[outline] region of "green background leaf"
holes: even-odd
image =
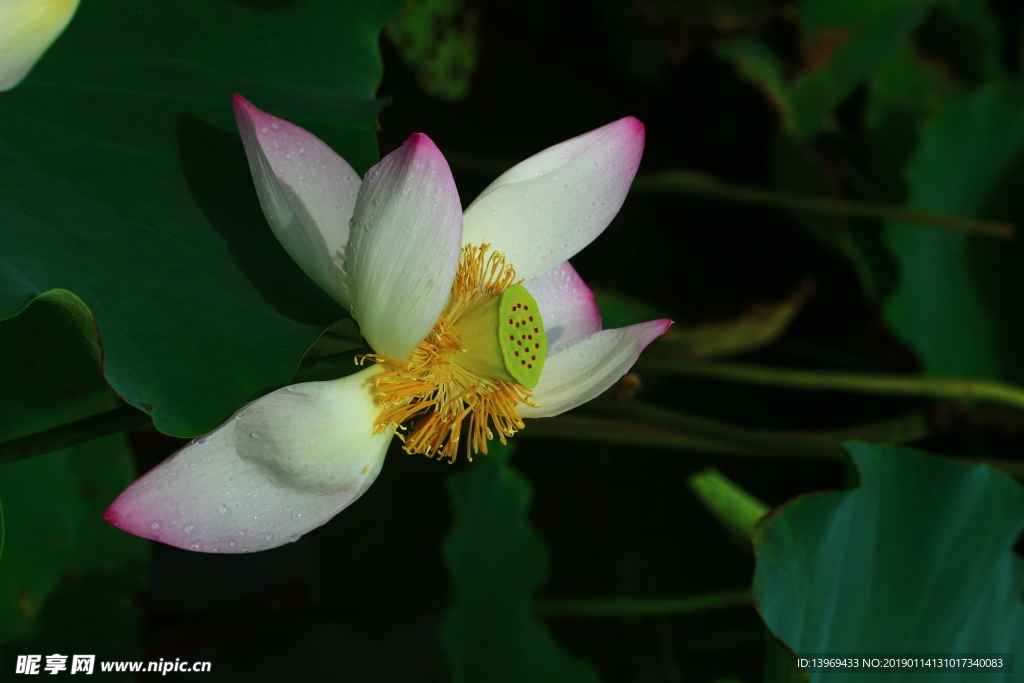
[[[547,682],[597,681],[597,674],[590,665],[563,652],[544,626],[529,613],[533,595],[547,574],[547,555],[541,538],[526,519],[532,490],[526,479],[506,464],[512,449],[491,441],[490,455],[478,455],[469,467],[449,478],[449,488],[456,512],[457,522],[442,551],[455,583],[455,601],[446,614],[442,626],[442,642],[450,659],[454,681]]]
[[[328,13],[317,2],[246,3],[223,0],[158,0],[138,7],[114,0],[93,0],[82,5],[73,23],[24,83],[0,97],[0,235],[5,247],[0,259],[0,318],[15,315],[37,296],[57,288],[73,291],[95,316],[102,340],[107,381],[129,402],[152,413],[159,430],[187,437],[213,428],[239,405],[287,382],[306,349],[326,326],[347,315],[295,266],[271,234],[260,211],[233,120],[229,97],[240,92],[260,107],[305,126],[328,142],[361,173],[377,160],[374,123],[380,103],[373,95],[382,71],[376,45],[379,29],[400,3],[334,3]]]
[[[0,470],[0,497],[3,501],[6,531],[5,550],[0,562],[0,641],[5,652],[53,652],[55,634],[63,631],[67,643],[76,631],[90,631],[90,653],[130,659],[138,654],[140,641],[133,593],[143,585],[148,551],[147,542],[114,529],[101,519],[106,506],[136,475],[125,435],[114,435],[43,456],[4,465]],[[4,391],[0,393],[0,441],[21,436],[101,412],[119,404],[95,364],[91,346],[80,330],[80,322],[63,304],[39,301],[15,318],[0,322],[0,370]],[[14,663],[6,658],[0,665],[7,671]]]
[[[901,269],[895,288],[886,304],[885,313],[897,334],[912,344],[921,357],[926,373],[991,378],[1001,376],[994,321],[988,304],[978,288],[975,268],[971,262],[971,248],[978,238],[893,223],[887,227],[887,243]],[[921,138],[908,172],[910,192],[909,207],[965,215],[979,215],[998,182],[1024,148],[1024,85],[1000,82],[949,100],[921,129]]]
[[[1024,526],[1024,487],[987,467],[953,464],[918,451],[852,443],[848,447],[863,479],[855,491],[813,494],[790,501],[758,524],[753,533],[757,562],[754,584],[755,600],[768,627],[795,653],[1020,653],[1024,647],[1024,562],[1011,551]],[[887,675],[891,681],[962,681],[963,672]],[[844,681],[861,679],[860,672],[811,673],[811,680]],[[1005,675],[973,673],[970,680],[1005,680]]]

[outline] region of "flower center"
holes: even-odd
[[[375,432],[383,431],[389,424],[395,426],[407,452],[456,460],[463,423],[467,423],[467,458],[478,452],[487,453],[487,443],[496,431],[501,444],[525,426],[517,410],[519,403],[531,405],[531,389],[537,385],[546,359],[547,343],[539,308],[531,294],[515,280],[515,271],[500,252],[488,252],[489,245],[464,247],[448,303],[431,332],[404,363],[374,353],[364,356],[383,366],[385,371],[373,378],[376,400],[382,410],[375,423]]]

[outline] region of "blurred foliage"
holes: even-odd
[[[490,681],[494,683],[542,682],[597,682],[597,674],[590,665],[563,652],[546,629],[529,611],[533,596],[547,574],[547,554],[541,537],[526,519],[532,491],[526,479],[507,464],[514,447],[492,442],[489,455],[478,455],[472,467],[449,478],[449,488],[456,513],[455,525],[442,550],[454,582],[454,600],[442,624],[442,641],[450,661],[453,682]]]
[[[696,324],[677,323],[656,341],[652,354],[663,353],[677,359],[707,359],[750,352],[769,345],[778,340],[814,292],[813,282],[806,279],[801,286],[782,301],[757,303],[735,316]],[[604,328],[618,328],[653,319],[674,317],[672,313],[652,304],[605,289],[596,289],[595,296]]]
[[[137,657],[141,651],[137,606],[133,593],[144,585],[147,543],[117,531],[101,519],[105,507],[136,475],[124,435],[114,435],[43,456],[0,466],[0,498],[4,503],[5,550],[0,562],[0,652],[72,652],[116,659]],[[0,370],[5,389],[0,396],[0,440],[26,435],[109,409],[119,403],[102,378],[81,328],[82,320],[62,304],[39,301],[14,318],[0,322]],[[6,671],[13,667],[13,657],[5,655],[0,663]]]
[[[1024,561],[1011,551],[1024,526],[1024,487],[987,467],[952,464],[922,452],[856,443],[847,446],[860,473],[861,483],[854,491],[818,493],[793,500],[774,511],[754,528],[753,539],[758,563],[753,585],[759,610],[769,628],[794,653],[1011,653],[1024,647]],[[887,681],[961,681],[963,671],[929,671],[922,673],[887,673]],[[811,674],[810,681],[859,681],[863,673],[853,669]],[[1006,675],[974,672],[971,679],[1001,681]]]
[[[785,129],[799,139],[812,139],[825,127],[830,127],[833,110],[847,98],[887,51],[900,44],[923,19],[937,0],[913,0],[893,4],[888,0],[870,0],[854,4],[833,2],[829,0],[810,0],[800,3],[796,19],[799,47],[799,64],[791,69],[787,67],[784,57],[776,53],[759,37],[723,44],[718,51],[722,57],[735,63],[740,73],[761,88],[779,112]]]
[[[608,21],[618,32],[619,45],[623,54],[625,67],[632,76],[642,81],[652,82],[664,77],[668,65],[680,63],[695,49],[762,30],[771,18],[771,3],[767,0],[609,0],[606,11]]]
[[[475,9],[467,8],[461,0],[407,0],[405,5],[385,26],[384,35],[408,66],[416,75],[417,83],[429,96],[445,101],[455,102],[465,98],[469,94],[471,80],[477,64],[479,43],[476,26],[478,14]]]
[[[374,127],[380,103],[374,96],[381,69],[376,43],[379,30],[397,4],[334,3],[329,13],[314,3],[288,3],[270,8],[256,8],[225,1],[154,2],[131,13],[118,0],[96,0],[83,5],[71,26],[24,83],[0,99],[0,223],[4,230],[4,251],[0,261],[0,318],[15,315],[34,298],[55,288],[70,290],[95,315],[103,343],[105,375],[113,388],[130,403],[152,414],[158,429],[187,437],[210,430],[243,403],[287,382],[306,349],[327,326],[347,315],[297,268],[266,227],[234,124],[229,95],[240,91],[264,109],[310,127],[361,172],[377,161]],[[118,40],[95,39],[101,35],[118,35]]]
[[[991,308],[976,287],[968,242],[966,236],[922,230],[916,226],[892,225],[887,227],[887,244],[899,263],[899,280],[886,305],[886,315],[897,333],[913,345],[930,374],[987,378],[1003,376],[996,353],[996,329]],[[906,171],[910,186],[908,202],[913,207],[970,215],[979,214],[998,181],[1024,149],[1024,86],[1010,83],[991,85],[948,101],[921,127],[920,142]],[[1015,301],[1008,315],[1020,316]]]

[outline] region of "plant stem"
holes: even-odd
[[[843,460],[845,453],[838,442],[830,440],[823,442],[819,440],[763,433],[709,418],[680,412],[635,400],[623,401],[595,400],[588,404],[587,409],[605,414],[618,415],[675,428],[694,435],[713,438],[765,453],[817,459]]]
[[[846,456],[841,444],[849,440],[858,439],[879,443],[904,443],[923,439],[931,434],[925,413],[917,412],[895,418],[832,430],[813,432],[793,432],[750,429],[633,400],[625,401],[598,400],[587,404],[587,409],[602,413],[601,418],[584,415],[570,415],[531,421],[519,436],[526,438],[542,438],[740,455],[756,457],[843,460]],[[615,417],[634,418],[626,421]]]
[[[64,449],[87,441],[134,428],[150,422],[150,416],[134,407],[125,405],[119,408],[92,416],[45,431],[0,443],[0,466],[23,459]]]
[[[580,415],[568,415],[540,420],[530,420],[526,429],[517,434],[517,438],[545,438],[561,440],[648,447],[662,449],[725,453],[754,456],[767,456],[758,450],[719,440],[691,435],[666,427],[605,418],[597,418]]]
[[[634,180],[631,189],[636,192],[701,196],[746,204],[777,207],[786,209],[900,222],[963,233],[1009,238],[1016,233],[1014,224],[892,206],[884,204],[841,199],[782,191],[751,186],[729,184],[709,174],[685,169],[666,169],[639,173]],[[448,158],[452,166],[482,173],[501,173],[511,167],[512,163],[473,155],[455,155]]]
[[[670,169],[639,174],[633,184],[632,190],[713,197],[739,203],[771,206],[794,210],[849,216],[921,225],[943,230],[1005,238],[1010,238],[1016,233],[1013,224],[872,203],[801,194],[748,186],[727,184],[710,175],[695,171]]]
[[[701,363],[652,357],[640,358],[636,366],[638,370],[650,372],[709,378],[728,381],[803,389],[927,397],[959,401],[980,400],[1003,404],[1024,410],[1024,389],[1011,385],[993,381],[954,378],[835,372],[781,368],[734,363]]]
[[[549,618],[572,617],[634,617],[691,614],[732,607],[750,605],[753,601],[750,587],[743,587],[689,596],[657,598],[539,598],[534,600],[533,611],[539,616]]]

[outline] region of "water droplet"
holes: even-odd
[[[244,548],[239,552],[244,553],[248,553],[249,551],[249,549],[244,549]]]
[[[295,534],[289,537],[289,542],[293,543],[297,541],[301,538],[301,534]]]
[[[269,533],[265,535],[265,540],[269,542],[274,540],[274,536],[272,533]]]
[[[276,122],[272,122],[271,125],[274,130],[278,130],[280,129],[280,125]]]
[[[227,516],[231,512],[227,505],[221,504],[218,507],[218,513],[223,517]]]
[[[150,526],[151,529],[155,531],[161,529],[163,524],[159,521],[153,521]]]
[[[208,437],[204,436],[196,439],[194,443],[198,445],[201,445],[206,443],[208,439]]]
[[[262,134],[267,134],[269,133],[269,129],[267,127],[264,127],[260,129]]]
[[[186,534],[191,534],[195,529],[195,525],[188,525],[183,528],[183,532]]]
[[[256,431],[252,431],[250,434],[251,438],[256,439],[262,439],[265,437],[261,433]]]
[[[295,510],[291,515],[293,520],[295,521],[299,521],[302,517],[303,515],[303,511],[299,510]]]
[[[239,530],[239,535],[244,536],[246,532],[245,530]]]
[[[197,541],[190,545],[190,550],[195,551],[199,551],[202,547],[202,541]]]
[[[237,546],[237,542],[233,540],[229,541],[229,546],[231,547],[235,547]]]

